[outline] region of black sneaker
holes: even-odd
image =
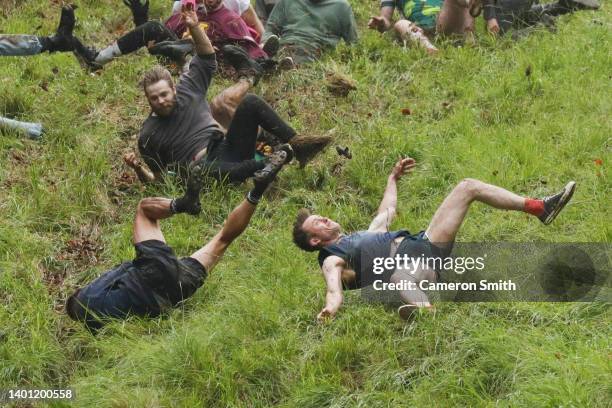
[[[102,69],[102,65],[94,61],[99,53],[94,47],[88,47],[84,46],[80,40],[76,38],[73,38],[73,42],[74,46],[73,52],[82,67],[90,71],[96,71]]]
[[[221,48],[223,55],[224,61],[235,69],[238,77],[245,77],[252,78],[255,86],[264,72],[259,64],[253,59],[252,59],[244,49],[240,47],[232,45],[226,45]]]
[[[182,65],[185,61],[187,55],[193,53],[193,43],[191,39],[181,39],[183,40],[167,41],[163,41],[155,44],[148,49],[151,55],[162,55]]]
[[[546,225],[550,224],[569,201],[571,198],[575,190],[576,184],[574,181],[570,181],[564,188],[563,190],[556,194],[552,196],[547,197],[543,199],[544,203],[544,213],[538,217],[542,223]]]
[[[262,169],[254,173],[254,182],[257,184],[263,183],[267,184],[271,183],[282,168],[290,160],[286,150],[278,150],[266,158],[266,166]]]
[[[286,164],[290,163],[293,159],[295,155],[293,149],[290,144],[286,143],[275,146],[274,151],[284,151],[288,154],[285,161],[285,165]]]
[[[280,44],[279,37],[275,35],[271,35],[265,42],[263,45],[262,50],[269,56],[267,57],[272,57],[276,55],[280,47]]]
[[[74,10],[78,7],[75,5],[67,5],[62,7],[59,25],[54,36],[49,37],[49,45],[48,52],[64,51],[62,52],[73,51],[74,47],[73,38],[73,32],[75,24],[75,17]]]

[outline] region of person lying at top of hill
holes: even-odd
[[[274,7],[267,21],[263,39],[266,41],[274,36],[278,36],[280,40],[279,62],[282,68],[290,68],[295,64],[307,63],[318,59],[324,50],[335,48],[341,39],[348,43],[354,43],[358,39],[355,20],[352,9],[347,0],[280,0]]]
[[[343,289],[357,289],[372,285],[374,257],[392,258],[397,254],[415,258],[448,258],[457,234],[471,205],[477,201],[497,209],[525,212],[535,216],[546,225],[550,224],[569,201],[574,193],[576,183],[572,180],[557,194],[541,199],[533,199],[519,196],[502,188],[473,179],[463,179],[444,200],[435,213],[427,229],[416,234],[410,234],[407,230],[389,231],[389,226],[396,214],[397,202],[397,181],[416,166],[415,159],[407,158],[398,161],[388,177],[386,188],[376,216],[366,231],[344,234],[339,224],[323,216],[310,214],[308,210],[300,209],[293,230],[293,240],[298,247],[306,251],[319,251],[318,259],[327,286],[325,306],[318,315],[318,319],[335,316],[343,301]],[[434,282],[445,277],[439,275],[439,271],[429,268],[420,268],[416,271],[398,270],[383,276],[390,283],[415,282],[416,290],[403,290],[398,293],[405,304],[398,309],[400,316],[406,320],[417,307],[431,308],[427,295],[418,288],[418,283],[423,280]]]
[[[552,3],[539,4],[534,0],[483,0],[483,16],[487,23],[487,30],[493,34],[503,34],[512,28],[517,29],[521,29],[542,24],[549,26],[554,26],[554,17],[580,10],[597,10],[600,6],[596,0],[558,0]]]
[[[392,28],[401,40],[423,47],[430,54],[434,54],[439,51],[430,41],[428,37],[435,35],[456,36],[472,36],[474,31],[474,17],[479,14],[481,5],[479,0],[380,0],[380,15],[371,17],[367,26],[382,33]],[[401,18],[393,24],[392,20],[395,9],[399,11]]]
[[[146,317],[155,317],[178,305],[195,293],[235,239],[246,229],[263,194],[287,160],[286,152],[280,150],[267,171],[260,172],[254,180],[254,187],[243,201],[229,215],[222,228],[208,243],[188,257],[178,258],[171,247],[167,245],[158,221],[182,213],[197,215],[200,211],[200,196],[205,169],[198,164],[192,166],[186,194],[179,199],[158,198],[145,198],[138,204],[133,229],[133,238],[136,254],[136,259],[121,264],[106,272],[90,283],[79,289],[66,300],[66,312],[73,320],[82,322],[95,334],[110,318],[123,319],[131,315]]]
[[[191,61],[189,71],[182,75],[179,85],[175,86],[169,71],[159,66],[145,73],[142,83],[144,92],[151,108],[151,113],[142,126],[138,142],[138,148],[146,166],[139,161],[132,152],[124,157],[126,164],[134,169],[142,183],[160,179],[163,171],[173,166],[181,173],[194,161],[201,162],[211,176],[233,182],[242,182],[267,166],[267,160],[259,161],[254,158],[258,133],[260,126],[278,139],[279,143],[278,149],[286,151],[291,159],[294,151],[289,143],[297,144],[295,154],[301,162],[306,154],[309,158],[325,147],[331,140],[323,138],[314,140],[310,145],[308,139],[295,137],[296,133],[288,124],[284,122],[268,104],[257,96],[249,94],[240,102],[225,132],[214,119],[206,99],[206,94],[216,68],[215,52],[211,43],[200,27],[195,11],[184,11],[183,16],[194,42],[196,54]]]
[[[74,8],[76,10],[76,5],[64,5],[61,10],[60,21],[56,33],[52,36],[39,36],[24,34],[0,34],[0,56],[25,56],[36,55],[45,52],[72,52],[74,48],[73,41],[73,31],[75,24]]]
[[[251,5],[249,0],[223,0],[223,4],[225,7],[241,17],[243,21],[247,24],[255,40],[259,42],[264,32],[264,26],[255,10]],[[182,1],[173,1],[172,14],[180,13]]]
[[[136,28],[122,36],[114,43],[100,51],[85,46],[78,40],[75,45],[75,54],[84,66],[92,70],[98,70],[117,57],[131,53],[146,46],[151,54],[165,56],[176,62],[179,66],[183,66],[187,55],[193,52],[193,43],[180,13],[173,14],[165,23],[148,20],[148,0],[143,3],[139,0],[123,0],[130,7]],[[199,0],[196,13],[211,42],[226,62],[242,74],[249,72],[256,82],[264,68],[274,66],[274,62],[269,60],[268,56],[251,34],[245,22],[235,13],[223,6],[222,0]],[[226,44],[234,47],[225,48]]]

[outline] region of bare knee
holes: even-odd
[[[396,33],[400,35],[407,33],[408,33],[411,28],[412,24],[407,20],[403,19],[396,22],[393,27]]]
[[[456,186],[455,191],[462,195],[471,200],[478,195],[482,182],[478,180],[470,178],[465,178]]]

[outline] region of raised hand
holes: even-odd
[[[397,162],[392,170],[390,175],[393,179],[398,180],[404,175],[411,171],[416,165],[415,159],[408,157],[403,159],[402,159]]]
[[[372,16],[368,22],[368,28],[377,30],[378,31],[382,33],[386,31],[390,28],[390,24],[388,20],[385,18],[381,16]]]

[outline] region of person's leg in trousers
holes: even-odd
[[[281,142],[286,143],[297,134],[262,98],[252,94],[247,94],[238,107],[228,129],[225,139],[227,142],[235,157],[241,160],[246,160],[252,158],[255,152],[256,141],[260,126],[265,130],[277,137]]]
[[[103,66],[119,56],[131,53],[143,47],[164,41],[177,40],[176,35],[161,23],[156,21],[150,21],[137,27],[120,38],[113,44],[97,52],[84,46],[78,40],[75,49],[78,58],[88,66],[94,69],[99,69]]]
[[[75,21],[74,10],[77,6],[67,5],[62,7],[60,21],[55,35],[51,36],[40,36],[20,34],[6,34],[0,35],[0,56],[27,56],[39,54],[45,52],[72,51],[74,47],[73,40],[73,32]]]

